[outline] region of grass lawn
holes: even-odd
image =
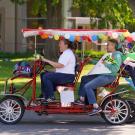
[[[13,75],[12,72],[14,68],[14,65],[18,62],[16,61],[24,60],[28,60],[28,61],[32,59],[30,58],[26,59],[13,59],[10,61],[4,61],[0,60],[0,92],[3,91],[4,85],[5,80]],[[14,81],[15,86],[18,88],[25,84],[25,82],[29,81],[26,79],[18,79]],[[91,64],[85,66],[81,75],[81,76],[87,74],[89,71],[93,66],[94,65],[89,65]],[[37,77],[37,95],[39,95],[41,90],[40,89],[40,79],[41,78]],[[131,90],[129,90],[131,91],[124,96],[128,97],[135,98],[135,93]],[[132,89],[129,86],[124,84],[125,85],[121,84],[123,85],[120,85],[118,89],[120,89],[124,87],[125,89]],[[31,88],[26,92],[25,97],[28,98],[31,96]],[[75,96],[77,96],[77,89],[75,92]],[[59,96],[58,92],[57,94],[56,94],[58,98]],[[80,81],[79,79],[78,86],[79,86]],[[123,79],[121,79],[121,82],[123,82]]]

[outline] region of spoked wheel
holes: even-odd
[[[117,125],[125,123],[129,118],[130,114],[130,108],[128,103],[122,99],[117,97],[112,97],[112,99],[109,99],[105,101],[102,107],[103,111],[101,115],[104,119],[107,122],[114,125]]]
[[[128,104],[129,103],[131,110],[130,116],[127,122],[128,123],[130,124],[131,123],[135,122],[135,100],[127,100]]]
[[[22,101],[19,99],[15,97],[4,97],[0,102],[0,122],[7,124],[14,124],[20,121],[23,115],[25,110],[24,107],[23,101]]]
[[[130,116],[127,122],[129,124],[134,123],[135,121],[135,113],[133,114],[134,113],[130,114]]]

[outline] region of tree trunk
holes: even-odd
[[[47,24],[46,28],[61,28],[62,26],[62,7],[61,9],[62,5],[62,1],[60,0],[58,4],[54,6],[52,5],[52,1],[54,0],[47,0]],[[58,55],[57,56],[58,52],[57,54],[58,50],[58,42],[54,41],[55,40],[48,39],[47,42],[47,46],[45,46],[45,57],[50,58],[48,59],[52,58],[50,59],[54,58],[56,59]]]
[[[131,7],[133,11],[133,12],[135,18],[135,0],[128,0],[129,4]]]

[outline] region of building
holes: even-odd
[[[9,0],[0,0],[0,51],[9,52],[13,53],[14,52],[21,52],[26,50],[26,46],[24,45],[24,41],[22,37],[21,28],[26,27],[26,22],[24,18],[26,18],[26,5],[20,5],[22,6],[13,3]]]

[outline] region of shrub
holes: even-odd
[[[84,52],[84,56],[89,56],[95,59],[99,59],[106,53],[101,51],[100,51],[86,50]],[[81,56],[82,51],[80,50],[76,50],[76,53],[80,58]]]
[[[10,53],[0,52],[0,59],[7,59],[5,58],[10,59],[22,58],[26,58],[34,56],[33,55],[33,53],[27,53],[29,52],[23,53]]]

